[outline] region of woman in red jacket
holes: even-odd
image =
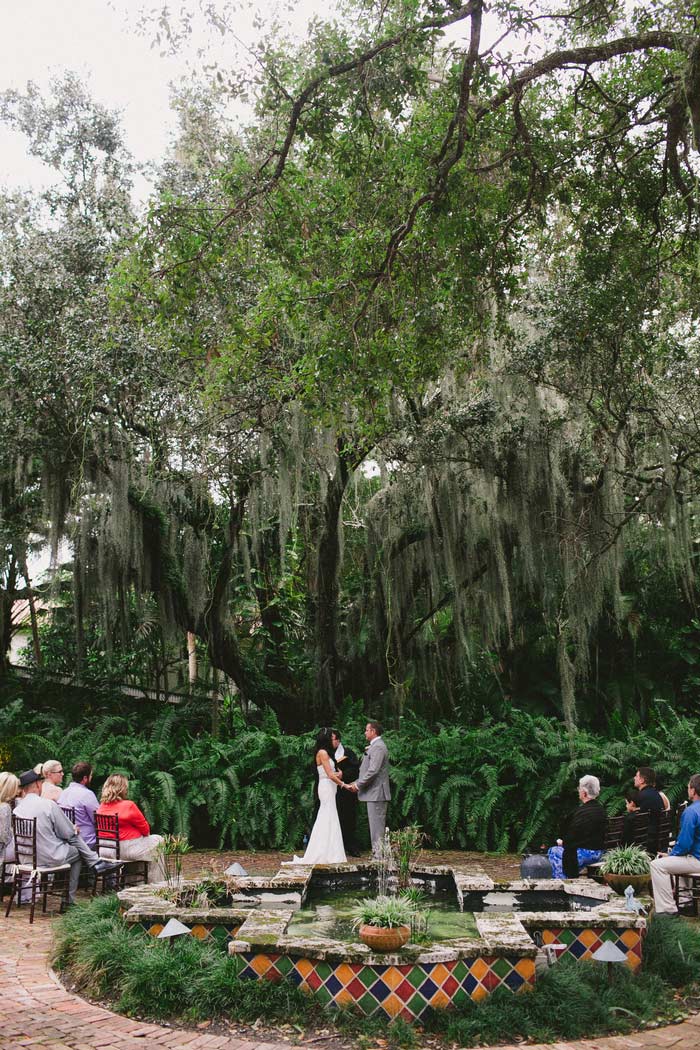
[[[97,810],[98,814],[118,816],[119,826],[120,859],[127,861],[149,861],[149,882],[165,881],[166,876],[161,850],[162,836],[151,834],[149,825],[143,813],[135,803],[127,799],[129,783],[126,777],[120,774],[112,774],[106,779],[101,792],[101,802]]]

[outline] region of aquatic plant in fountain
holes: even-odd
[[[390,833],[390,842],[397,870],[398,880],[398,886],[400,890],[409,886],[411,879],[411,868],[419,853],[425,836],[418,825],[410,825]]]

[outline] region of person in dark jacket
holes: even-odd
[[[643,812],[649,812],[649,818],[647,849],[652,855],[656,855],[656,846],[658,835],[659,818],[664,811],[664,803],[661,795],[656,786],[656,773],[651,767],[640,766],[634,776],[634,785],[639,793],[639,809]]]
[[[600,783],[598,778],[590,774],[581,778],[578,785],[578,794],[581,803],[569,818],[566,828],[556,846],[550,848],[547,853],[552,869],[553,879],[578,878],[580,866],[599,861],[602,857],[607,821],[607,813],[598,800],[600,792]]]
[[[357,839],[358,795],[351,791],[338,791],[336,795],[336,803],[346,854],[350,856],[358,856],[360,851]],[[352,749],[343,745],[338,729],[333,729],[331,738],[334,749],[334,759],[336,767],[342,774],[344,784],[353,783],[358,779],[360,764],[358,757]]]

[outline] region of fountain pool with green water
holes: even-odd
[[[376,895],[370,890],[324,890],[312,891],[303,907],[294,914],[287,928],[287,935],[291,937],[320,937],[348,943],[356,942],[358,938],[357,931],[353,924],[355,920],[354,909],[358,902]],[[438,942],[479,937],[473,912],[461,911],[456,907],[454,894],[433,894],[420,904],[419,911],[427,914],[427,927],[425,940]]]

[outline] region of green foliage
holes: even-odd
[[[604,857],[599,869],[601,874],[638,875],[648,875],[650,871],[650,860],[646,851],[636,846],[631,845],[616,848],[607,852]]]
[[[675,917],[663,916],[655,916],[648,926],[647,935],[644,942],[644,970],[676,987],[680,987],[690,982],[697,981],[700,970],[700,929]]]
[[[112,895],[77,905],[59,921],[54,947],[53,963],[60,971],[69,971],[78,989],[86,994],[108,1000],[124,1012],[157,1017],[186,1016],[191,1019],[226,1015],[243,1022],[252,1022],[262,1015],[267,1020],[303,1020],[309,1017],[312,1008],[308,999],[290,983],[277,986],[255,981],[235,981],[239,960],[227,956],[217,948],[189,937],[182,937],[169,944],[135,930],[130,932],[119,915],[117,896]]]
[[[359,900],[353,910],[354,921],[353,925],[357,928],[361,925],[368,925],[376,927],[393,928],[404,926],[410,926],[414,910],[413,902],[405,896],[394,897],[386,896],[378,896]]]
[[[655,767],[673,803],[684,799],[689,770],[700,769],[700,733],[697,720],[673,715],[664,704],[652,731],[618,726],[616,736],[607,738],[581,729],[571,739],[558,721],[512,709],[501,721],[486,720],[479,725],[429,724],[412,715],[403,719],[399,730],[384,731],[390,754],[393,795],[388,817],[393,828],[428,827],[432,846],[496,851],[517,850],[557,838],[567,815],[577,806],[576,785],[582,775],[593,772],[602,782],[601,800],[611,815],[624,811],[624,793],[640,763]],[[57,711],[32,711],[10,690],[0,701],[3,746],[12,750],[6,767],[20,771],[50,757],[58,757],[68,770],[76,761],[89,759],[95,767],[96,791],[110,772],[123,771],[130,779],[131,796],[143,809],[157,832],[186,836],[195,846],[209,844],[237,848],[298,849],[313,817],[313,734],[284,734],[269,714],[262,726],[233,724],[217,739],[203,728],[202,715],[185,707],[145,714],[102,715],[72,722]],[[342,739],[358,750],[366,720],[358,704],[346,707]]]
[[[445,1014],[435,1018],[434,1025],[452,1043],[462,1046],[487,1045],[506,1039],[511,1042],[525,1038],[537,1042],[584,1038],[611,1032],[625,1032],[636,1028],[640,1021],[649,1020],[669,1005],[669,989],[660,978],[644,973],[634,975],[625,968],[618,968],[613,985],[608,985],[606,967],[564,957],[554,966],[539,976],[533,993],[517,995],[500,988],[480,1004],[471,1003],[452,1014]]]

